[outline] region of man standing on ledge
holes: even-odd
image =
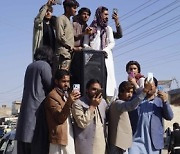
[[[64,69],[69,70],[69,69],[71,62],[71,55],[74,49],[74,36],[72,22],[71,24],[70,18],[71,16],[75,16],[77,7],[79,7],[79,3],[75,0],[66,0],[63,2],[64,10],[64,14],[57,18],[56,29],[56,44],[56,55],[57,59],[56,66],[58,69]]]
[[[37,48],[38,48],[44,45],[44,46],[48,46],[52,48],[53,52],[55,51],[55,32],[54,34],[55,22],[56,18],[57,17],[53,16],[52,17],[53,9],[52,5],[55,5],[55,0],[48,0],[48,2],[39,9],[39,13],[38,14],[35,18],[34,20],[33,37],[33,57],[36,49]]]

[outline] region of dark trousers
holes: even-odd
[[[172,154],[180,154],[180,149],[176,149],[174,150],[172,150],[174,151],[170,153]]]
[[[110,150],[109,149],[109,154],[122,154],[126,151],[114,145],[110,144],[109,146]]]
[[[176,152],[173,154],[180,154],[180,149],[173,150]]]
[[[31,154],[31,143],[21,142],[22,141],[17,141],[17,154]]]
[[[71,64],[70,71],[72,76],[71,81],[72,86],[74,84],[81,84],[82,80],[82,73],[83,59],[82,60],[83,56],[83,53],[81,52],[76,52],[78,53],[74,53],[73,58]]]

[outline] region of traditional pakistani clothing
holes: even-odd
[[[150,129],[149,131],[150,125],[150,121],[152,116],[153,110],[153,101],[149,101],[145,100],[141,103],[140,107],[141,106],[139,113],[140,114],[139,119],[137,126],[137,130],[135,134],[134,135],[133,140],[133,144],[130,149],[129,153],[132,154],[159,154],[160,152],[160,150],[157,150],[153,147],[150,134]]]
[[[71,113],[71,107],[68,103],[69,100],[67,100],[66,95],[66,93],[59,88],[57,87],[55,87],[49,94],[46,98],[45,103],[45,108],[47,121],[49,133],[49,140],[51,144],[50,145],[49,154],[75,154],[74,145],[73,133],[72,124],[70,117]]]
[[[57,18],[56,27],[56,55],[58,60],[59,60],[56,65],[58,65],[55,67],[65,69],[69,69],[71,61],[71,55],[72,51],[71,50],[74,46],[74,40],[73,27],[71,22],[69,18],[68,20],[68,17],[64,15],[61,15],[61,16]]]
[[[116,88],[116,83],[114,69],[114,64],[113,60],[112,49],[115,45],[112,28],[109,25],[108,27],[108,22],[102,18],[102,15],[103,7],[98,7],[95,14],[95,18],[91,24],[90,27],[92,27],[94,32],[91,36],[85,35],[84,40],[84,47],[87,48],[89,47],[95,50],[105,51],[107,53],[107,57],[105,60],[106,67],[107,71],[106,92],[106,95],[109,96],[115,96]]]
[[[54,52],[55,50],[55,40],[54,25],[55,27],[54,22],[56,18],[55,16],[52,16],[50,20],[45,19],[45,15],[48,9],[49,8],[47,4],[43,6],[42,7],[34,20],[33,35],[33,47],[32,45],[33,52],[33,56],[34,54],[36,49],[43,45],[50,46]]]
[[[71,68],[70,70],[72,77],[71,81],[73,85],[74,84],[81,84],[82,80],[82,78],[83,70],[79,68],[82,68],[83,62],[83,52],[81,51],[77,51],[79,52],[74,52],[72,58]],[[76,15],[76,17],[77,19],[73,21],[74,36],[75,42],[74,46],[77,47],[83,47],[83,43],[84,37],[83,35],[80,35],[85,32],[85,30],[88,25],[83,23],[84,22],[81,22],[79,18],[78,19]]]
[[[134,136],[133,137],[133,142],[132,146],[129,150],[129,154],[136,154],[134,153],[143,154],[159,154],[161,150],[164,146],[164,141],[163,136],[164,132],[163,125],[163,119],[170,120],[172,120],[173,116],[173,113],[171,108],[168,102],[163,102],[162,98],[156,97],[155,98],[150,100],[146,99],[137,107],[138,108],[130,113],[129,113],[131,121],[132,128]]]
[[[105,154],[106,150],[105,136],[104,132],[105,128],[105,114],[107,106],[107,104],[104,99],[101,102],[96,108],[94,112],[91,112],[89,109],[90,104],[90,100],[87,96],[83,96],[72,105],[72,110],[73,116],[75,120],[74,127],[75,145],[76,153],[79,154]]]
[[[108,25],[106,29],[107,37],[106,39],[108,43],[106,47],[102,49],[101,46],[101,40],[100,33],[101,29],[99,26],[97,29],[97,34],[94,39],[90,42],[90,45],[88,45],[89,43],[89,37],[86,35],[84,39],[84,47],[86,47],[90,46],[92,49],[97,50],[101,50],[106,51],[108,56],[105,60],[106,67],[107,71],[107,77],[106,88],[106,92],[107,96],[114,96],[114,95],[116,88],[116,82],[114,68],[114,64],[112,51],[111,51],[115,44],[113,34],[112,28],[109,26]]]
[[[73,136],[73,130],[70,117],[68,117],[67,122],[67,127],[68,141],[68,145],[66,145],[54,144],[50,143],[49,154],[75,154],[74,140],[73,138],[74,134]]]

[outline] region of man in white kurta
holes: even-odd
[[[86,35],[84,39],[84,47],[87,48],[89,47],[95,50],[98,50],[105,51],[105,52],[107,56],[105,60],[106,67],[107,71],[107,76],[106,91],[106,95],[109,96],[113,96],[115,95],[116,87],[116,83],[114,69],[114,64],[113,59],[112,50],[115,45],[115,43],[113,35],[113,31],[111,27],[107,25],[108,21],[108,9],[104,7],[99,7],[96,11],[96,16],[95,14],[96,19],[94,20],[90,26],[92,27],[93,34],[91,35]]]

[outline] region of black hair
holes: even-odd
[[[173,129],[179,129],[180,127],[178,123],[176,122],[174,123],[173,124]]]
[[[97,83],[101,86],[101,84],[99,80],[95,79],[91,79],[87,82],[86,87],[86,89],[89,89],[91,85]]]
[[[79,3],[75,0],[64,0],[63,4],[64,8],[67,7],[75,7],[73,6],[79,7]]]
[[[41,60],[48,62],[51,66],[52,62],[53,56],[53,51],[51,47],[47,46],[42,46],[38,48],[35,50],[34,58],[36,61]]]
[[[54,27],[56,26],[56,21],[57,17],[56,16],[52,16],[50,20],[50,24]]]
[[[108,11],[108,8],[107,8],[103,6],[102,7],[102,12],[101,13],[105,12],[103,11]]]
[[[83,7],[78,11],[78,15],[80,15],[84,12],[88,12],[90,17],[91,13],[91,12],[89,8]]]
[[[53,7],[52,6],[48,6],[47,12],[48,11],[53,12]]]
[[[121,93],[123,93],[131,89],[133,89],[133,92],[135,92],[135,88],[133,84],[131,82],[127,81],[125,81],[121,82],[121,84],[119,86],[118,91],[119,95]]]
[[[55,74],[54,79],[59,80],[63,78],[65,76],[70,76],[70,72],[64,69],[57,69]]]
[[[156,87],[158,86],[158,80],[154,77],[153,76],[153,81]],[[148,81],[147,80],[147,77],[146,77],[144,82]]]
[[[141,68],[139,63],[136,61],[129,61],[126,65],[126,72],[128,72],[129,67],[132,65],[136,65],[138,68],[138,73],[142,72],[141,71]]]
[[[53,7],[51,6],[46,6],[48,7],[47,10],[50,10],[48,11],[53,12]],[[39,12],[41,12],[44,6],[44,4],[39,10]]]

